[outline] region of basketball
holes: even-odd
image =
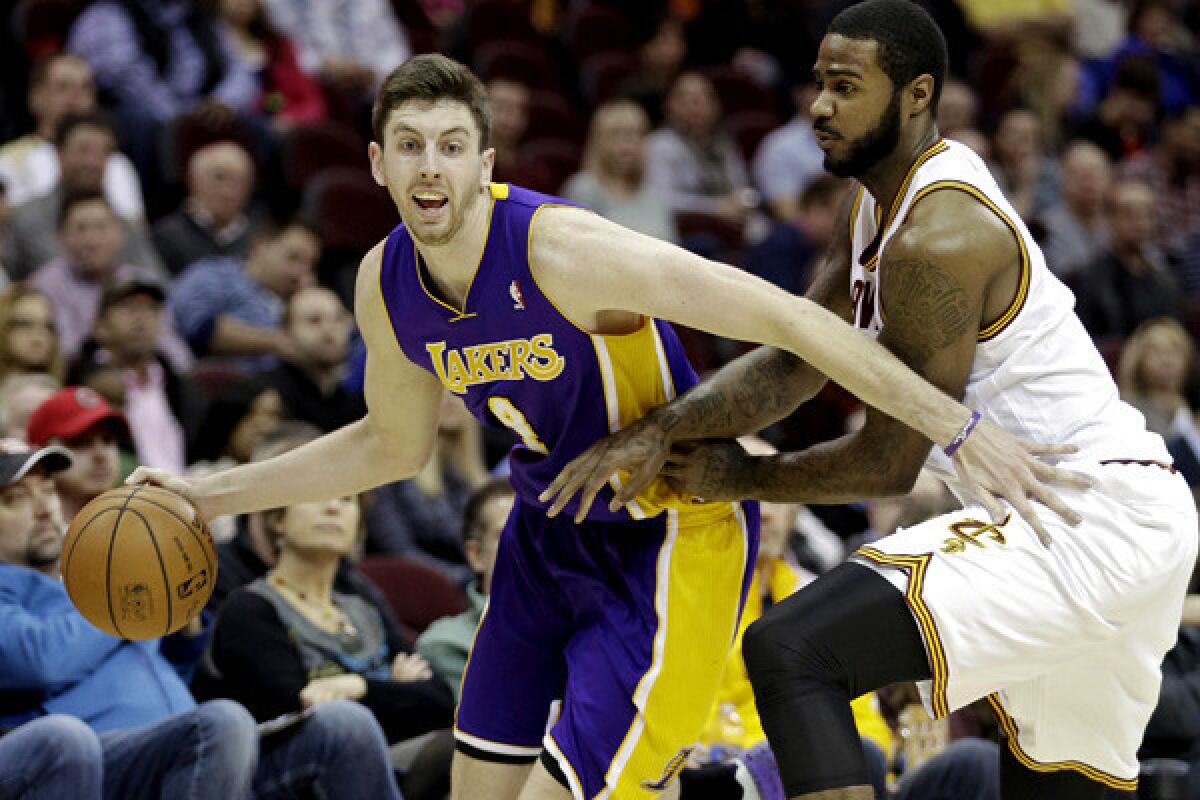
[[[144,484],[107,490],[83,507],[70,523],[62,548],[62,576],[70,599],[83,616],[97,628],[123,639],[140,640],[161,637],[181,628],[204,608],[215,586],[217,559],[214,543],[206,525],[198,519],[192,506],[179,495],[158,487]]]

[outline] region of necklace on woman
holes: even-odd
[[[336,626],[336,634],[348,637],[358,636],[357,628],[345,613],[333,601],[323,602],[312,598],[305,592],[292,584],[277,572],[271,572],[267,578],[269,582],[293,595],[312,610],[318,612],[325,626]]]

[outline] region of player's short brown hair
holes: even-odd
[[[391,112],[412,99],[432,104],[440,100],[451,100],[464,104],[475,120],[480,134],[480,151],[487,147],[490,135],[490,110],[485,87],[473,73],[463,64],[436,53],[414,56],[390,73],[380,88],[372,112],[372,130],[376,142],[383,145],[386,122]]]

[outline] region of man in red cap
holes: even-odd
[[[43,402],[30,417],[27,429],[27,440],[38,448],[52,443],[61,445],[71,452],[73,464],[68,468],[54,475],[65,519],[70,520],[87,502],[116,485],[120,477],[120,458],[118,444],[132,440],[124,414],[112,408],[104,398],[92,389],[74,386],[62,389]]]

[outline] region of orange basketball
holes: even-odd
[[[93,625],[117,637],[134,640],[161,637],[181,628],[204,608],[214,588],[217,568],[216,550],[210,533],[187,500],[165,489],[145,484],[108,490],[84,506],[71,522],[63,544],[62,569],[64,583],[73,604]]]

